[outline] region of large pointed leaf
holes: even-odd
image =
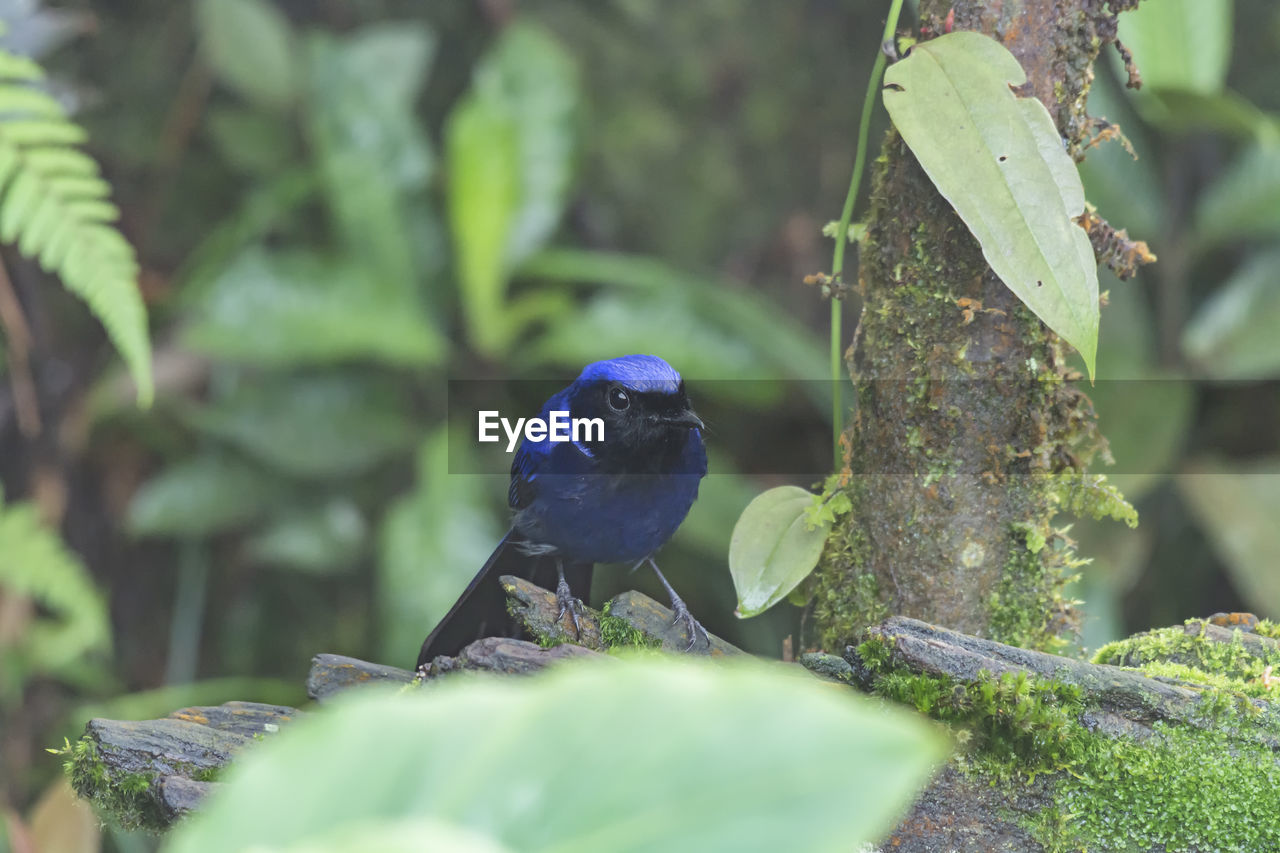
[[[758,615],[786,597],[816,566],[829,532],[830,524],[810,528],[808,521],[808,509],[814,502],[814,494],[795,486],[783,486],[768,490],[755,498],[743,512],[734,529],[729,549],[728,561],[738,600],[736,613],[741,619]]]
[[[1051,328],[1079,351],[1092,378],[1094,370],[1099,317],[1096,261],[1087,234],[1073,220],[1085,210],[1081,180],[1045,107],[1036,99],[1016,97],[1009,86],[1023,83],[1026,76],[1014,55],[993,39],[974,32],[957,32],[917,45],[907,58],[890,66],[885,73],[884,102],[894,124],[928,175],[981,244],[984,257],[1004,283]]]
[[[854,850],[889,830],[946,749],[938,731],[916,717],[804,675],[761,663],[726,665],[650,659],[573,664],[529,679],[457,678],[414,695],[371,692],[314,712],[239,758],[225,787],[167,839],[167,853],[272,849],[301,840],[336,836],[358,823],[386,827],[410,817],[443,821],[521,851]],[[456,849],[424,840],[423,850]]]

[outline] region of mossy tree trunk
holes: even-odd
[[[870,211],[857,282],[865,304],[848,360],[858,404],[848,433],[847,484],[854,508],[830,541],[818,571],[813,622],[821,645],[838,649],[888,611],[1023,646],[1049,647],[1073,622],[1060,591],[1071,549],[1049,526],[1062,501],[1062,478],[1045,475],[1081,471],[1099,442],[1089,401],[1067,381],[1066,348],[999,280],[985,262],[976,240],[933,186],[899,136],[890,131],[873,171]],[[1071,152],[1083,150],[1091,124],[1083,108],[1099,50],[1115,38],[1117,12],[1137,4],[1132,0],[920,0],[924,39],[938,36],[949,27],[979,31],[998,39],[1019,59],[1029,79],[1020,94],[1037,97],[1048,108]]]

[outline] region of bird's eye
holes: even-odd
[[[607,399],[611,408],[617,411],[622,411],[628,408],[631,401],[626,391],[620,387],[613,386],[608,390]]]

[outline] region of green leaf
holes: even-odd
[[[1091,379],[1094,375],[1099,316],[1097,266],[1088,236],[1073,220],[1084,212],[1084,195],[1079,176],[1046,109],[1036,98],[1016,98],[1009,86],[1023,83],[1026,76],[1015,57],[994,39],[966,30],[918,44],[906,58],[890,66],[885,73],[884,102],[894,124],[940,193],[949,201],[981,245],[985,259],[1004,283],[1044,322],[1080,352]]]
[[[256,246],[244,251],[192,298],[189,307],[190,324],[182,333],[186,346],[212,356],[262,366],[322,365],[368,358],[391,365],[418,366],[433,363],[443,356],[443,342],[437,331],[426,322],[418,300],[379,294],[370,284],[367,269],[344,261],[305,252],[270,253]]]
[[[810,529],[808,509],[815,502],[813,493],[795,486],[782,486],[760,493],[744,510],[734,529],[729,549],[728,561],[738,599],[735,616],[749,618],[763,612],[785,598],[816,566],[830,530],[829,522]]]
[[[329,478],[359,475],[409,446],[416,432],[400,382],[391,379],[379,381],[367,376],[329,374],[320,376],[267,378],[244,386],[188,416],[193,425],[211,435],[234,444],[248,454],[285,473],[303,478]]]
[[[1257,237],[1272,237],[1280,235],[1280,144],[1254,145],[1232,160],[1228,168],[1202,195],[1197,205],[1195,234],[1199,242],[1209,245],[1233,243]]]
[[[1280,121],[1273,115],[1264,111],[1240,95],[1229,90],[1211,94],[1172,89],[1154,91],[1136,100],[1136,104],[1145,121],[1167,132],[1198,132],[1213,131],[1274,145],[1280,138]]]
[[[755,354],[750,358],[763,364],[762,372],[749,372],[753,378],[769,379],[778,376],[803,380],[822,380],[804,383],[820,412],[829,409],[831,388],[825,352],[816,344],[812,332],[782,311],[779,306],[755,292],[685,272],[653,258],[618,253],[558,249],[544,251],[521,266],[520,274],[557,280],[605,284],[635,293],[650,305],[688,299],[691,313],[696,314],[702,323],[721,334],[730,334],[736,343],[751,342]],[[703,378],[739,377],[747,372],[739,365],[726,372],[705,373]],[[681,347],[696,348],[696,342],[685,341]],[[695,375],[680,361],[682,372]],[[651,348],[648,344],[632,351],[644,351]],[[580,364],[585,360],[577,357],[573,363]]]
[[[434,34],[422,24],[408,21],[369,23],[343,39],[343,62],[346,74],[368,88],[370,95],[388,103],[411,109],[424,89],[428,79],[428,71],[436,54],[437,40]]]
[[[490,507],[495,497],[506,494],[500,477],[450,473],[450,468],[466,472],[473,434],[456,438],[453,455],[445,429],[429,435],[418,450],[416,490],[391,505],[380,532],[377,593],[379,637],[383,660],[410,665],[425,634],[443,617],[487,559],[503,534]]]
[[[228,529],[247,525],[259,519],[284,499],[283,490],[277,480],[258,468],[226,454],[204,453],[168,467],[151,479],[133,496],[128,510],[127,527],[134,535],[190,538],[210,536]]]
[[[768,381],[777,377],[758,346],[734,330],[717,327],[708,317],[692,310],[687,299],[674,293],[669,300],[656,301],[628,294],[599,296],[580,309],[553,319],[545,331],[523,349],[524,357],[534,362],[547,361],[574,366],[594,361],[601,356],[600,329],[607,329],[609,352],[660,352],[688,378],[729,377],[747,376],[757,381],[715,382],[715,392],[733,400],[759,405],[777,400],[778,383]]]
[[[241,107],[222,106],[209,109],[206,123],[211,139],[227,162],[234,168],[249,175],[271,177],[278,173],[295,156],[293,135],[290,128],[273,115]]]
[[[1205,530],[1216,552],[1226,565],[1234,585],[1254,612],[1274,618],[1280,614],[1280,573],[1275,569],[1280,563],[1280,527],[1275,522],[1275,508],[1280,505],[1280,457],[1249,461],[1247,468],[1210,460],[1202,460],[1189,465],[1177,481],[1181,494]]]
[[[423,293],[423,277],[415,261],[408,211],[427,188],[434,166],[434,155],[424,129],[415,114],[413,100],[424,80],[434,43],[427,29],[405,25],[393,40],[382,26],[359,31],[340,41],[324,34],[315,34],[308,43],[306,129],[315,150],[337,232],[350,257],[368,266],[370,296],[405,305]],[[384,87],[382,74],[391,73]]]
[[[277,110],[287,107],[296,96],[297,61],[293,35],[288,21],[275,4],[266,0],[196,0],[196,27],[202,52],[220,81],[244,97],[264,107]]]
[[[1276,341],[1276,332],[1280,327],[1280,247],[1252,257],[1211,295],[1190,320],[1183,333],[1182,348],[1185,355],[1202,373],[1214,379],[1264,379],[1280,375],[1280,350]]]
[[[349,499],[336,497],[322,504],[293,509],[276,519],[246,543],[246,553],[252,560],[266,565],[313,574],[325,574],[354,570],[367,539],[368,525],[359,508]]]
[[[434,819],[407,818],[402,820],[358,822],[332,833],[324,832],[284,846],[260,847],[254,848],[257,853],[366,853],[377,850],[381,853],[421,853],[425,851],[448,851],[452,853],[514,853],[514,849],[498,843],[480,834]]]
[[[620,853],[673,850],[850,850],[877,839],[890,829],[947,750],[938,730],[914,716],[811,678],[759,663],[710,665],[691,661],[630,659],[573,664],[527,679],[455,679],[418,694],[367,691],[309,715],[236,760],[225,789],[169,836],[166,853],[241,850],[327,836],[359,823],[388,825],[410,817],[443,821],[523,851],[611,850]]]
[[[136,383],[139,404],[148,406],[154,394],[146,310],[137,284],[138,266],[134,250],[113,224],[119,213],[107,200],[110,190],[92,159],[72,146],[84,140],[83,131],[70,122],[58,102],[29,84],[42,74],[38,66],[0,50],[0,185],[0,241],[16,244],[22,255],[38,258],[41,268],[57,274],[68,289],[83,299],[104,327]]]
[[[577,104],[580,98],[577,72],[570,58],[550,35],[531,25],[520,23],[508,27],[477,69],[472,91],[453,109],[446,126],[446,156],[449,168],[449,215],[461,281],[462,304],[472,344],[490,356],[503,352],[520,329],[518,316],[509,315],[505,302],[508,278],[513,267],[541,248],[557,227],[572,184]]]
[[[472,96],[463,100],[450,114],[445,129],[445,154],[449,170],[448,213],[460,283],[463,312],[472,345],[483,354],[493,356],[502,353],[509,342],[509,328],[503,317],[507,280],[506,250],[519,196],[516,129],[514,121],[500,104]]]
[[[1131,51],[1142,76],[1144,89],[1171,89],[1210,94],[1218,93],[1224,84],[1231,57],[1233,9],[1232,0],[1159,0],[1142,4],[1118,16],[1119,38]]]
[[[39,605],[30,622],[0,646],[0,699],[5,705],[21,695],[20,689],[29,677],[36,674],[57,675],[89,654],[111,649],[110,625],[105,602],[78,557],[67,549],[55,531],[43,524],[33,503],[4,504],[0,495],[0,593],[12,597],[28,597]]]
[[[520,189],[519,204],[512,218],[505,257],[509,267],[519,264],[545,243],[558,226],[573,178],[577,110],[580,97],[578,74],[572,59],[548,32],[528,23],[519,22],[504,29],[500,39],[476,70],[475,87],[478,98],[502,103],[515,125]]]

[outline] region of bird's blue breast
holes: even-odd
[[[571,443],[556,444],[551,452],[549,462],[532,478],[537,497],[515,515],[515,526],[527,540],[547,546],[569,561],[614,563],[637,561],[655,552],[674,534],[696,499],[700,481],[707,471],[705,450],[699,430],[690,430],[679,464],[670,473],[648,474],[607,474],[594,471],[589,457]]]

